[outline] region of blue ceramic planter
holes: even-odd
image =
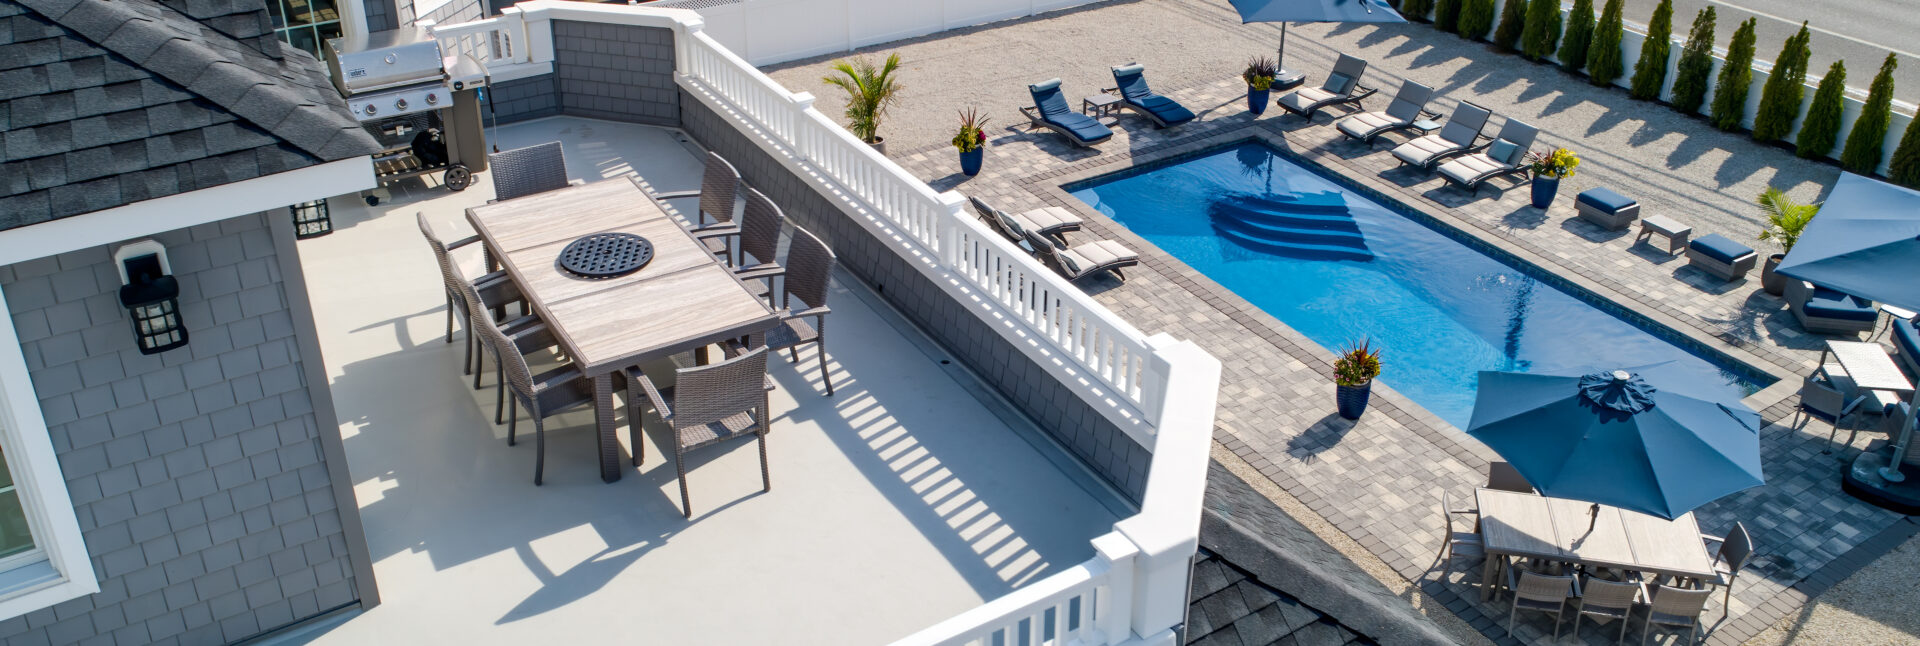
[[[971,151],[959,152],[962,173],[968,176],[974,176],[980,171],[983,161],[984,151],[984,147],[978,147]]]
[[[1561,178],[1551,178],[1536,175],[1532,178],[1531,189],[1531,205],[1536,208],[1548,208],[1556,198]]]
[[[1247,102],[1249,111],[1256,116],[1261,115],[1267,107],[1270,90],[1256,90],[1249,86],[1247,93]]]

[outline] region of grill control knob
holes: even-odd
[[[403,98],[401,98],[396,101],[395,106],[396,111],[403,111],[407,109],[408,105],[407,101]]]
[[[437,93],[430,93],[426,95],[425,100],[426,104],[431,105],[436,105],[438,101]]]
[[[374,104],[370,103],[365,106],[364,111],[369,117],[377,113],[377,108]]]

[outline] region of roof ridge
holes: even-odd
[[[331,102],[313,86],[299,84],[291,73],[270,74],[234,59],[209,39],[225,39],[242,51],[255,51],[224,33],[203,24],[169,6],[150,0],[121,0],[114,2],[71,0],[15,0],[97,46],[107,50],[217,106],[295,148],[322,160],[340,159],[357,150],[378,151],[378,144],[345,112],[344,101]],[[285,57],[271,62],[282,67],[299,57]],[[342,123],[327,124],[328,116],[338,116]],[[197,33],[183,31],[181,22],[194,27]],[[322,127],[335,132],[315,132]],[[176,14],[180,21],[166,20]]]

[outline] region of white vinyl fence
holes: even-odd
[[[705,23],[704,31],[731,51],[757,67],[954,29],[1094,3],[1101,0],[660,0],[647,6],[698,10]]]

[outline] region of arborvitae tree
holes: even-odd
[[[1464,0],[1436,0],[1434,11],[1434,24],[1436,29],[1451,33],[1458,33],[1458,19],[1461,12]]]
[[[1647,37],[1643,44],[1630,86],[1630,94],[1634,99],[1649,100],[1658,100],[1667,74],[1672,35],[1672,20],[1673,10],[1671,0],[1663,0],[1657,6],[1649,24]]]
[[[1459,32],[1461,36],[1474,40],[1483,40],[1492,29],[1496,9],[1494,5],[1497,0],[1465,0],[1459,19]]]
[[[1821,81],[1796,139],[1796,154],[1803,158],[1816,158],[1829,154],[1836,144],[1843,114],[1846,72],[1843,61],[1835,61]]]
[[[1848,137],[1840,161],[1844,169],[1864,175],[1872,174],[1882,158],[1883,143],[1889,124],[1894,81],[1892,75],[1897,67],[1896,55],[1889,54],[1870,86],[1868,98]]]
[[[1756,19],[1748,18],[1736,31],[1729,46],[1728,55],[1717,80],[1711,112],[1711,120],[1714,126],[1722,130],[1731,131],[1739,128],[1745,114],[1746,98],[1749,93],[1751,78],[1751,67],[1754,54]]]
[[[1810,53],[1810,31],[1804,21],[1801,29],[1786,41],[1763,88],[1763,92],[1752,133],[1755,140],[1765,142],[1784,138],[1790,132],[1794,120],[1798,117],[1804,93],[1804,85]]]
[[[1621,42],[1623,31],[1622,16],[1623,0],[1607,0],[1590,43],[1586,67],[1592,84],[1602,86],[1609,85],[1623,73],[1623,65],[1621,53]]]
[[[1676,76],[1672,88],[1671,105],[1684,114],[1696,114],[1704,102],[1713,64],[1713,48],[1716,17],[1715,10],[1711,5],[1697,13],[1677,67]]]
[[[1402,16],[1410,20],[1422,22],[1427,21],[1429,12],[1433,9],[1433,0],[1402,0],[1399,10]]]
[[[1517,50],[1527,22],[1529,0],[1503,0],[1500,19],[1494,37],[1495,44],[1503,51]]]
[[[1920,119],[1914,119],[1906,128],[1890,162],[1889,176],[1895,183],[1911,188],[1920,188],[1920,124]]]
[[[1536,60],[1544,60],[1553,54],[1561,34],[1562,21],[1559,0],[1532,0],[1528,7],[1528,13],[1526,19],[1526,31],[1523,41],[1523,51],[1527,57]]]
[[[1589,48],[1595,25],[1595,18],[1592,0],[1576,0],[1568,16],[1564,37],[1557,55],[1562,64],[1568,71],[1577,72],[1585,68]]]

